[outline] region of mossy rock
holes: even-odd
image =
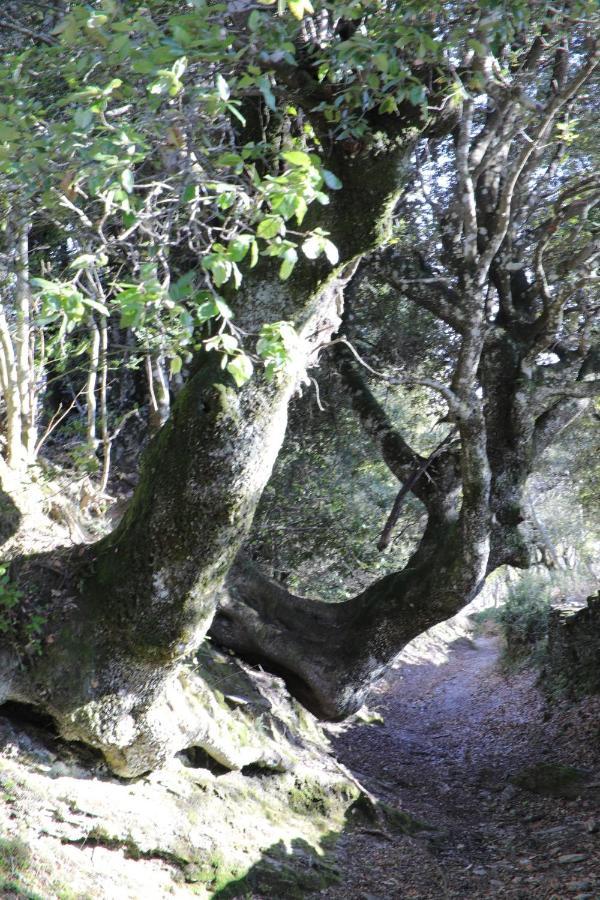
[[[324,889],[339,879],[339,872],[328,853],[319,857],[309,845],[301,839],[293,842],[289,851],[282,843],[270,848],[261,861],[254,866],[239,880],[232,881],[216,890],[212,897],[222,900],[246,897],[255,893],[277,900],[301,900],[310,893]]]
[[[579,768],[551,762],[541,762],[527,768],[511,777],[511,781],[514,785],[537,794],[545,796],[573,799],[580,795],[586,784],[591,779],[591,773]]]

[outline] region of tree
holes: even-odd
[[[137,5],[104,0],[86,7],[73,4],[52,34],[25,26],[34,43],[5,56],[3,85],[16,67],[21,75],[16,101],[5,99],[1,162],[4,197],[29,230],[28,270],[6,267],[17,344],[19,323],[37,315],[60,350],[66,336],[89,326],[88,437],[95,452],[93,400],[111,318],[133,331],[147,364],[148,388],[183,369],[188,381],[145,457],[140,485],[120,527],[100,543],[70,556],[49,579],[47,559],[30,558],[14,566],[15,577],[47,618],[42,653],[22,660],[13,640],[5,654],[6,697],[45,706],[65,734],[102,748],[116,771],[136,775],[195,739],[197,707],[184,686],[183,664],[209,628],[218,641],[279,668],[309,706],[334,719],[357,707],[366,685],[411,637],[466,603],[479,590],[487,572],[504,561],[526,562],[527,548],[518,530],[520,489],[537,453],[596,391],[587,344],[591,309],[588,290],[598,250],[593,211],[597,187],[561,156],[545,173],[555,206],[548,220],[541,201],[528,206],[525,192],[547,166],[554,128],[569,135],[565,114],[585,106],[600,54],[588,37],[592,4],[568,5],[550,22],[542,10],[515,2],[502,17],[493,2],[468,14],[451,4],[425,4],[362,4],[318,9],[295,0],[276,12],[207,6],[192,0],[183,13],[166,2]],[[389,466],[425,505],[429,517],[422,541],[402,572],[390,574],[355,598],[335,606],[293,597],[238,556],[284,435],[288,401],[340,324],[344,290],[364,255],[383,248],[390,235],[391,216],[414,168],[409,155],[423,138],[449,179],[448,196],[435,196],[403,199],[414,238],[433,221],[442,233],[416,275],[403,271],[389,251],[377,257],[377,273],[442,320],[457,336],[451,379],[392,374],[391,380],[430,388],[444,399],[457,432],[427,466],[429,479],[410,477],[427,465],[392,424],[353,362],[341,356],[340,368],[360,418]],[[29,459],[8,415],[7,430],[15,468]],[[565,349],[554,369],[539,360],[559,340]],[[26,286],[30,312],[20,314],[19,297]],[[556,277],[548,277],[545,259],[556,258]],[[18,398],[6,373],[4,396]],[[516,248],[532,262],[515,267]]]
[[[408,377],[442,394],[460,436],[459,447],[449,445],[431,466],[432,481],[419,480],[412,488],[428,509],[428,524],[420,545],[405,569],[376,583],[352,600],[329,606],[291,596],[279,585],[269,584],[245,561],[234,569],[212,633],[224,644],[285,671],[303,699],[323,714],[334,718],[345,714],[361,701],[362,687],[385,666],[402,645],[431,624],[454,613],[479,590],[484,576],[501,564],[528,565],[530,548],[521,528],[524,483],[544,448],[577,416],[599,385],[592,376],[598,362],[589,337],[596,311],[592,293],[599,250],[596,209],[599,199],[595,161],[588,145],[569,157],[564,144],[573,142],[574,109],[585,119],[589,97],[580,90],[592,78],[598,59],[596,47],[581,68],[569,69],[567,40],[535,40],[508,79],[487,47],[481,70],[464,79],[456,75],[462,115],[451,140],[418,147],[415,162],[421,170],[421,188],[404,202],[411,226],[406,253],[417,243],[426,249],[410,266],[393,249],[377,261],[377,276],[448,325],[459,338],[448,382]],[[357,412],[394,473],[404,482],[425,463],[394,429],[353,363],[346,358],[341,367]],[[560,139],[549,141],[554,128]]]

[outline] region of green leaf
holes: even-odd
[[[0,123],[0,142],[17,140],[21,133],[13,126],[4,123]]]
[[[190,270],[182,276],[170,286],[169,294],[172,300],[179,301],[188,297],[189,297],[193,289],[196,276],[196,272],[194,270]]]
[[[221,74],[217,74],[215,81],[218,93],[221,99],[225,101],[229,100],[231,93],[228,83],[225,79]]]
[[[305,15],[309,15],[314,13],[314,9],[310,0],[287,0],[290,11],[295,18],[300,21],[304,18]]]
[[[74,270],[81,269],[89,269],[96,265],[105,265],[108,260],[105,254],[101,257],[91,253],[82,254],[74,259],[69,265],[69,268]]]
[[[219,311],[215,302],[212,298],[203,302],[197,307],[196,314],[196,318],[201,324],[219,315]]]
[[[228,255],[235,263],[242,261],[247,254],[253,241],[252,235],[240,235],[229,242],[228,249]]]
[[[237,386],[242,387],[252,376],[254,368],[252,362],[249,357],[244,354],[239,354],[230,359],[226,366],[227,370],[232,376]]]
[[[214,302],[219,314],[225,319],[231,319],[233,315],[232,311],[226,303],[222,298],[215,298]]]
[[[87,131],[92,123],[94,117],[93,110],[89,109],[78,108],[74,114],[74,122],[77,128],[83,131]]]
[[[232,270],[232,263],[221,255],[213,253],[203,259],[202,264],[204,268],[211,272],[215,284],[218,288],[228,281]]]
[[[322,250],[322,244],[320,239],[314,236],[311,236],[302,243],[302,250],[305,256],[310,259],[316,259],[320,254]]]
[[[420,85],[414,85],[410,90],[408,94],[408,98],[411,104],[418,105],[424,101],[425,97],[425,92],[424,88]]]
[[[108,317],[110,313],[107,307],[103,304],[97,301],[87,297],[83,297],[83,301],[85,305],[90,307],[94,309],[102,315]]]
[[[322,247],[327,258],[329,262],[333,265],[337,264],[339,260],[339,252],[337,246],[327,239],[324,239],[323,242]]]
[[[271,87],[270,79],[268,75],[262,75],[258,80],[257,84],[262,94],[268,108],[272,111],[276,111],[276,99]]]
[[[300,195],[296,195],[293,200],[294,211],[298,225],[301,225],[307,211],[308,206],[304,198]]]
[[[280,267],[279,275],[282,280],[287,280],[290,276],[294,268],[298,258],[297,251],[293,248],[288,248],[283,255],[283,260]]]
[[[282,152],[282,157],[293,166],[304,168],[310,168],[313,164],[308,154],[301,151],[288,151],[283,153]]]
[[[255,9],[251,12],[247,23],[248,27],[251,32],[257,31],[263,21],[263,17],[259,11]]]
[[[132,193],[134,188],[135,182],[134,175],[131,169],[124,169],[121,174],[121,183],[123,187],[128,194]]]
[[[181,371],[182,367],[182,360],[180,356],[176,355],[176,356],[172,357],[170,361],[170,375],[176,375]]]
[[[257,228],[257,235],[265,240],[269,240],[282,233],[285,233],[285,228],[283,220],[280,216],[267,216],[259,224]]]
[[[389,66],[389,60],[388,56],[384,53],[376,53],[373,57],[373,62],[378,69],[384,74],[388,72]]]

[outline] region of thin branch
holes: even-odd
[[[539,388],[536,392],[536,399],[541,402],[552,397],[564,397],[582,399],[589,399],[600,395],[600,378],[586,381],[578,382],[568,385],[547,386]]]
[[[37,32],[22,25],[16,22],[10,17],[3,13],[0,17],[0,24],[11,30],[45,43],[50,46],[55,46],[58,42],[46,33]]]
[[[393,529],[399,517],[403,501],[405,497],[409,492],[413,491],[418,481],[427,470],[436,458],[449,443],[458,430],[458,425],[454,427],[438,446],[434,450],[428,458],[424,459],[407,480],[403,484],[396,498],[393,506],[376,547],[381,551],[385,550],[389,546]]]

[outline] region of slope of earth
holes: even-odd
[[[384,723],[343,725],[330,728],[338,757],[379,800],[400,807],[431,827],[412,837],[389,835],[385,828],[345,834],[340,843],[339,867],[344,874],[341,882],[319,893],[330,900],[389,900],[393,898],[534,898],[592,900],[600,899],[600,696],[573,703],[545,699],[536,685],[536,675],[531,670],[507,674],[500,668],[501,642],[492,627],[475,636],[464,616],[457,624],[419,641],[405,651],[392,672],[377,687],[373,700]]]
[[[211,740],[175,755],[162,768],[136,779],[126,780],[112,775],[100,755],[79,744],[62,740],[46,717],[30,707],[9,703],[0,706],[0,897],[36,900],[152,900],[244,896],[256,888],[270,897],[296,898],[330,883],[334,875],[328,852],[362,791],[330,754],[328,746],[314,719],[290,699],[280,679],[245,667],[233,658],[207,648],[196,658],[196,670],[206,681],[206,702],[214,729]],[[228,766],[208,755],[206,747],[232,754]]]

